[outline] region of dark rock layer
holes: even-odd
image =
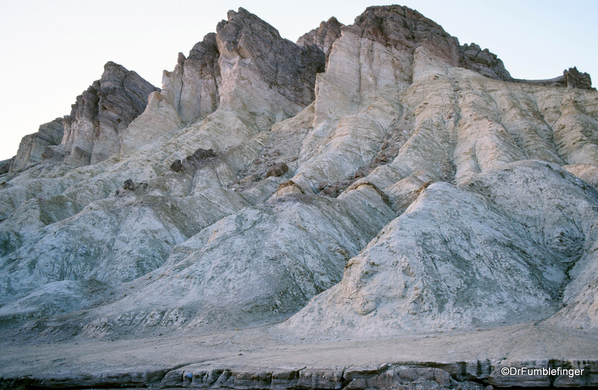
[[[474,43],[470,44],[465,44],[459,47],[461,57],[460,60],[460,66],[473,70],[485,76],[495,79],[506,81],[510,81],[512,78],[509,72],[505,69],[504,64],[500,58],[498,58],[496,54],[492,53],[487,49],[481,49],[479,45]]]
[[[579,72],[576,67],[567,69],[563,73],[564,83],[566,87],[574,88],[587,89],[592,89],[591,76],[587,73],[583,72]]]
[[[414,52],[417,47],[423,46],[438,58],[443,58],[449,65],[456,65],[459,59],[458,40],[450,35],[438,24],[422,15],[418,11],[402,6],[392,5],[394,6],[381,6],[369,7],[359,16],[355,20],[355,24],[345,28],[359,35],[368,37],[384,45],[407,51]]]
[[[238,12],[228,11],[228,21],[221,21],[217,27],[218,40],[223,49],[230,53],[237,53],[243,58],[252,60],[247,66],[258,72],[264,81],[286,98],[292,102],[304,105],[310,104],[314,99],[315,74],[324,71],[324,53],[318,48],[311,47],[303,48],[285,39],[281,38],[277,30],[256,16],[239,7]]]
[[[132,121],[144,111],[149,94],[157,89],[133,71],[129,71],[122,66],[109,61],[104,67],[104,72],[100,80],[95,81],[82,95],[78,96],[76,102],[72,107],[71,114],[64,117],[64,135],[62,143],[70,153],[68,160],[79,165],[93,164],[104,160],[114,153],[119,152],[119,135]]]

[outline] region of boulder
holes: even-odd
[[[278,163],[272,166],[268,171],[266,175],[266,177],[270,177],[272,176],[276,177],[281,176],[286,173],[289,169],[288,165],[284,162],[280,163]]]

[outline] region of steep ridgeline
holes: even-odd
[[[385,338],[410,333],[476,329],[533,320],[569,329],[598,330],[596,303],[598,280],[598,94],[584,74],[569,69],[562,83],[513,80],[498,57],[474,44],[463,46],[437,24],[405,6],[369,7],[348,27],[331,18],[293,43],[280,37],[277,30],[243,8],[233,12],[178,62],[172,72],[163,72],[163,87],[159,92],[116,65],[109,65],[102,79],[79,98],[60,144],[40,136],[27,141],[31,147],[13,162],[23,169],[0,177],[0,318],[5,338],[118,338],[184,331],[203,332],[273,323],[293,340],[334,337]],[[43,147],[59,156],[63,149],[66,160],[39,157]]]

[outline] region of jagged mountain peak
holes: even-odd
[[[203,40],[195,44],[189,53],[189,58],[200,60],[207,56],[213,56],[215,53],[216,57],[218,53],[217,47],[216,34],[214,33],[209,33],[204,36]],[[217,57],[213,59],[217,62]]]
[[[122,66],[113,62],[107,62],[104,67],[104,71],[100,79],[96,81],[81,95],[77,97],[77,101],[72,107],[70,115],[64,117],[64,135],[61,144],[66,150],[66,160],[77,165],[94,164],[105,160],[115,153],[120,151],[120,140],[123,130],[127,128],[130,123],[145,110],[149,94],[157,89],[133,71],[128,70]]]
[[[100,82],[101,88],[105,89],[112,88],[122,87],[123,83],[129,72],[125,67],[112,61],[108,61],[104,66],[104,71],[101,77]],[[136,74],[133,70],[131,74]]]
[[[252,60],[246,65],[259,73],[269,87],[277,89],[283,96],[293,102],[306,105],[313,101],[313,88],[315,81],[315,73],[323,71],[323,53],[309,48],[300,48],[295,44],[281,37],[276,29],[256,16],[240,7],[239,12],[229,11],[227,22],[220,22],[217,27],[217,39],[222,59],[230,60],[236,56],[243,60]]]
[[[237,11],[229,10],[227,14],[227,20],[222,20],[216,27],[216,33],[220,36],[222,41],[229,42],[234,45],[241,38],[244,33],[247,33],[252,30],[256,33],[262,35],[264,39],[275,41],[281,39],[281,37],[278,30],[252,13],[241,7]]]
[[[315,44],[328,56],[329,51],[334,41],[341,36],[341,27],[345,26],[334,17],[330,17],[327,21],[321,21],[319,28],[314,29],[300,37],[297,41],[297,45],[304,47]]]

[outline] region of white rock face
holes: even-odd
[[[357,337],[389,337],[402,333],[472,328],[545,318],[559,309],[558,296],[566,284],[571,281],[568,268],[581,259],[584,252],[595,245],[595,222],[598,215],[598,195],[593,189],[555,165],[532,161],[509,164],[501,169],[481,175],[457,187],[446,183],[436,183],[426,188],[402,215],[386,226],[381,232],[360,254],[348,262],[342,282],[317,297],[305,308],[280,327],[300,335],[342,334]],[[570,287],[581,283],[578,276],[573,278]]]
[[[124,131],[122,135],[122,143],[119,151],[125,156],[130,155],[135,151],[172,132],[179,129],[182,124],[182,120],[177,111],[167,101],[160,92],[154,92],[148,96],[148,104],[145,111],[130,124]]]
[[[177,64],[173,72],[163,72],[163,93],[168,102],[175,108],[184,122],[192,122],[215,111],[219,103],[218,85],[221,79],[218,60],[219,56],[216,40],[216,34],[211,33],[205,36],[203,41],[197,43],[191,51],[188,59],[180,52]]]
[[[135,337],[159,331],[204,332],[276,322],[291,337],[323,338],[339,334],[357,338],[395,337],[402,334],[474,329],[535,320],[566,328],[598,330],[597,297],[598,148],[598,94],[593,90],[504,81],[508,72],[481,62],[466,69],[458,41],[417,12],[400,6],[370,7],[349,27],[330,21],[303,37],[301,47],[281,38],[275,29],[245,10],[234,11],[185,56],[181,54],[173,71],[164,73],[162,91],[148,91],[149,100],[130,121],[111,132],[88,127],[94,106],[84,97],[62,140],[68,159],[48,159],[0,177],[0,318],[6,337],[34,337],[42,333],[61,337]]]

